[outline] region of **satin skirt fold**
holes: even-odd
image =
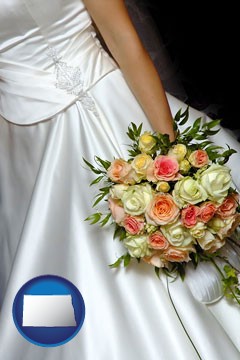
[[[111,161],[114,157],[127,157],[129,140],[125,132],[130,122],[143,123],[144,130],[151,130],[150,125],[118,69],[107,75],[88,91],[95,102],[99,116],[86,109],[78,101],[50,119],[28,126],[13,125],[0,117],[0,191],[1,195],[0,214],[0,286],[1,290],[0,335],[0,358],[6,360],[74,360],[78,359],[89,360],[136,360],[179,360],[194,359],[215,360],[240,360],[240,309],[223,299],[212,305],[204,305],[195,299],[186,283],[179,280],[169,284],[169,292],[165,276],[157,278],[152,267],[146,264],[134,262],[127,268],[111,269],[107,266],[114,262],[124,251],[121,244],[113,238],[113,227],[100,228],[85,221],[86,217],[93,213],[92,204],[96,189],[89,186],[94,177],[84,164],[83,157],[93,163],[95,155]],[[76,337],[66,344],[55,348],[46,348],[34,345],[23,338],[15,327],[12,317],[12,305],[16,293],[25,282],[36,276],[50,274],[66,277],[78,287],[85,301],[86,315],[83,325]],[[173,114],[186,105],[168,95]],[[191,119],[198,117],[200,112],[190,109]],[[239,153],[231,164],[234,175]],[[219,134],[219,140],[225,141],[225,135]],[[238,187],[239,179],[235,177]]]

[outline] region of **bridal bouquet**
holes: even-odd
[[[84,158],[85,164],[98,176],[90,185],[105,183],[103,187],[99,186],[94,204],[94,208],[101,202],[107,200],[105,213],[95,212],[86,219],[92,224],[99,223],[103,226],[110,222],[115,226],[114,238],[119,238],[127,252],[109,266],[118,267],[123,263],[126,267],[132,259],[145,262],[153,266],[158,277],[160,269],[169,275],[178,274],[184,279],[186,265],[191,261],[195,267],[202,261],[210,261],[216,266],[222,277],[224,294],[228,297],[234,298],[240,305],[239,272],[222,252],[226,243],[232,241],[235,246],[239,246],[238,240],[230,237],[236,230],[240,222],[239,194],[233,185],[229,167],[225,165],[232,154],[237,151],[229,148],[226,150],[219,146],[214,145],[208,137],[220,131],[214,129],[219,123],[219,119],[204,123],[201,118],[196,119],[192,126],[186,126],[182,132],[179,127],[185,125],[189,118],[188,107],[183,113],[181,109],[174,117],[174,122],[176,137],[174,142],[170,142],[168,135],[155,132],[142,131],[142,124],[138,127],[132,122],[128,128],[127,134],[131,141],[128,159],[116,158],[110,161],[95,157],[95,167]],[[224,260],[225,267],[218,266],[218,259]]]

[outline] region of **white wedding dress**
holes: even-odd
[[[112,227],[100,228],[83,220],[93,212],[91,206],[96,189],[88,186],[94,177],[84,164],[83,157],[92,162],[95,154],[110,161],[115,156],[127,156],[129,140],[126,133],[129,122],[142,123],[145,130],[151,129],[147,119],[125,82],[120,71],[98,42],[88,14],[82,0],[1,0],[0,5],[0,302],[0,359],[5,360],[158,360],[193,360],[201,358],[205,360],[240,360],[240,315],[239,308],[223,299],[210,305],[205,305],[195,299],[186,283],[179,280],[169,285],[171,297],[180,318],[180,322],[167,291],[165,277],[157,278],[152,267],[144,263],[138,264],[134,262],[126,269],[111,270],[107,265],[112,263],[124,252],[118,242],[112,239]],[[14,297],[23,284],[34,277],[47,274],[59,275],[69,280],[81,291],[86,307],[85,321],[79,333],[65,345],[49,348],[35,345],[27,341],[18,331],[12,319],[12,308]],[[239,144],[223,128],[214,140],[221,145],[228,144],[239,151]],[[232,156],[229,163],[236,185],[240,188],[239,171],[240,157],[239,153]],[[169,101],[173,115],[186,105],[168,94]],[[191,120],[204,115],[190,108]]]

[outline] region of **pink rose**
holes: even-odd
[[[112,197],[109,197],[108,201],[109,207],[110,210],[113,218],[117,224],[121,224],[124,219],[126,215],[126,214],[122,205],[121,201],[117,199],[113,199]]]
[[[230,195],[229,195],[218,208],[217,210],[217,214],[223,219],[225,219],[235,214],[236,210],[236,209],[238,206],[239,199],[239,195],[235,193]]]
[[[179,165],[178,162],[175,157],[167,155],[160,155],[155,158],[155,159],[153,163],[148,167],[147,172],[147,180],[155,182],[161,180],[170,181],[174,180],[178,178]]]
[[[111,164],[107,172],[108,177],[114,182],[117,183],[124,183],[124,180],[129,173],[131,172],[132,168],[130,164],[126,161],[122,159],[115,159]]]
[[[197,222],[197,217],[200,212],[200,211],[199,207],[192,205],[188,205],[186,208],[182,209],[181,214],[181,219],[184,226],[188,228],[191,228],[195,226]]]
[[[150,234],[149,239],[148,237],[149,247],[150,247],[157,250],[165,250],[169,245],[169,244],[167,240],[163,234],[159,231],[153,232],[155,233]]]
[[[188,248],[180,248],[172,247],[170,246],[163,254],[165,259],[170,262],[187,262],[191,260],[192,259],[188,256],[190,252]]]
[[[124,219],[122,224],[127,232],[132,235],[136,235],[140,233],[143,230],[144,226],[144,218],[140,216],[135,216],[127,215]]]
[[[155,195],[152,200],[148,206],[145,214],[146,216],[147,223],[154,225],[165,225],[171,223],[175,221],[179,215],[180,211],[173,198],[170,194],[166,193],[167,194],[161,194],[161,193]]]
[[[202,222],[206,223],[210,220],[212,219],[216,212],[217,208],[215,204],[210,201],[206,202],[205,202],[200,205],[200,209],[199,220]]]
[[[196,150],[191,153],[188,159],[192,166],[197,167],[195,168],[200,168],[208,164],[209,162],[209,160],[207,152],[204,150],[198,149],[200,150]]]

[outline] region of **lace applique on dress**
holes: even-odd
[[[78,67],[69,66],[66,62],[62,61],[58,55],[55,48],[49,47],[48,50],[47,55],[53,60],[55,67],[56,81],[55,86],[60,89],[65,90],[68,94],[72,94],[76,96],[85,108],[93,112],[95,116],[99,117],[94,101],[87,93],[84,89],[84,84],[81,69]]]

